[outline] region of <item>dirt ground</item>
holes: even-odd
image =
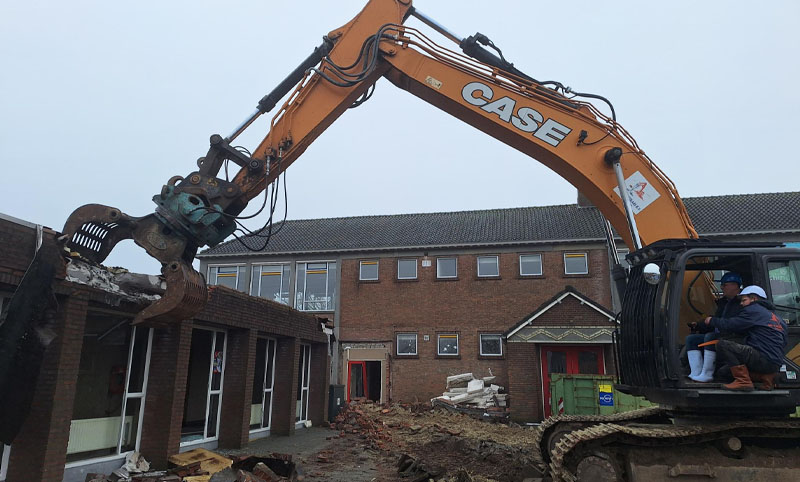
[[[389,481],[418,482],[432,480],[447,482],[484,482],[493,481],[514,482],[529,479],[535,480],[542,475],[534,468],[530,454],[531,428],[481,421],[459,414],[429,408],[396,405],[388,406],[366,403],[347,406],[329,428],[315,428],[303,430],[291,437],[271,437],[253,442],[241,450],[220,452],[230,455],[248,454],[266,456],[273,452],[290,453],[300,469],[303,481],[351,481],[358,482]],[[217,473],[211,482],[226,482],[235,480],[235,474]]]

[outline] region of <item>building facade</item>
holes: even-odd
[[[0,468],[0,481],[45,480],[84,481],[88,473],[110,473],[123,465],[127,454],[137,450],[156,468],[166,468],[168,455],[195,448],[239,448],[251,440],[272,434],[288,435],[309,423],[317,425],[326,420],[330,353],[329,332],[315,316],[275,302],[219,286],[211,287],[206,308],[192,319],[167,325],[132,324],[133,317],[161,293],[159,278],[127,273],[118,274],[75,260],[64,266],[54,231],[6,216],[0,217],[0,308],[7,313],[14,289],[37,267],[34,258],[56,268],[52,297],[41,320],[26,328],[26,339],[47,339],[48,347],[42,352],[40,369],[25,368],[35,364],[36,350],[27,350],[3,368],[4,394],[14,393],[0,401],[3,419],[0,428],[4,443]],[[13,333],[9,316],[0,327],[1,338]]]
[[[330,379],[345,385],[348,398],[368,398],[378,401],[425,401],[443,392],[446,376],[467,372],[497,376],[495,383],[509,389],[513,417],[519,420],[537,420],[549,414],[548,373],[614,373],[611,345],[615,300],[610,287],[610,257],[605,241],[602,218],[596,208],[563,205],[499,210],[287,221],[264,249],[254,253],[236,240],[200,253],[201,269],[211,283],[220,283],[257,296],[267,297],[332,320],[337,343]],[[800,192],[685,198],[690,215],[701,235],[730,240],[800,241]]]

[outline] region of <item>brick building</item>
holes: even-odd
[[[201,268],[210,281],[288,304],[333,320],[338,347],[334,352],[331,379],[346,386],[347,396],[386,400],[424,401],[442,393],[446,376],[470,371],[480,376],[495,374],[497,384],[507,387],[511,396],[512,414],[518,420],[539,420],[548,413],[547,398],[548,371],[612,373],[614,368],[610,349],[615,301],[610,288],[610,259],[605,242],[602,218],[596,208],[563,205],[495,210],[287,221],[266,247],[254,252],[261,240],[245,247],[238,241],[227,242],[200,254]],[[685,198],[688,210],[700,234],[730,240],[800,241],[800,192]]]
[[[110,473],[122,465],[126,454],[137,449],[156,468],[165,467],[168,455],[194,448],[241,447],[250,440],[271,434],[288,435],[308,422],[320,425],[327,417],[330,352],[328,330],[311,314],[220,286],[212,287],[206,308],[193,319],[163,327],[131,326],[132,318],[161,292],[159,278],[127,273],[115,273],[74,260],[64,268],[53,231],[0,214],[0,305],[7,313],[10,297],[23,278],[35,269],[31,262],[37,252],[43,266],[55,267],[54,298],[45,311],[45,323],[33,325],[26,338],[51,340],[41,359],[41,371],[18,366],[19,373],[2,372],[4,382],[14,385],[6,393],[24,394],[27,381],[38,374],[29,404],[30,412],[26,419],[19,399],[3,398],[0,431],[5,437],[19,428],[11,446],[3,446],[0,480],[50,480],[83,481],[89,472]],[[3,322],[0,333],[8,336],[10,323]]]

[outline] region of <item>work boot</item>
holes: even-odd
[[[748,368],[744,365],[730,366],[732,375],[734,376],[734,380],[732,383],[723,385],[724,388],[732,390],[751,391],[755,388],[750,378]]]
[[[774,380],[778,373],[765,374],[761,373],[752,373],[750,374],[752,382],[761,382],[761,384],[758,388],[762,390],[771,391],[774,387]]]
[[[701,382],[705,383],[713,381],[716,355],[716,352],[711,350],[704,350],[703,355],[703,363],[701,372],[695,376],[690,375],[691,379],[697,382]]]

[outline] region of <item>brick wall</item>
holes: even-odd
[[[509,389],[511,404],[511,415],[513,420],[520,421],[537,420],[543,418],[541,403],[542,398],[541,379],[541,370],[538,345],[533,343],[508,343],[508,360],[510,384]]]
[[[530,251],[507,253],[487,252],[499,256],[500,278],[477,278],[477,254],[458,254],[458,278],[454,280],[436,279],[436,253],[429,253],[431,267],[423,268],[419,259],[417,280],[397,280],[397,257],[343,259],[341,269],[340,341],[342,345],[348,342],[394,342],[397,332],[418,333],[418,356],[409,358],[396,356],[393,348],[390,378],[392,400],[426,400],[443,393],[446,376],[470,371],[479,376],[487,376],[489,369],[498,377],[495,383],[505,386],[508,382],[505,360],[479,357],[479,333],[503,333],[541,304],[569,285],[607,307],[610,303],[608,263],[604,249],[569,248],[569,252],[588,252],[589,275],[564,275],[563,251],[542,251],[543,276],[521,277],[519,273],[519,254],[537,253]],[[441,333],[458,333],[460,356],[454,358],[437,357],[437,336]],[[379,259],[379,281],[359,282],[359,263],[361,259]],[[429,335],[431,341],[423,342],[423,335]]]

